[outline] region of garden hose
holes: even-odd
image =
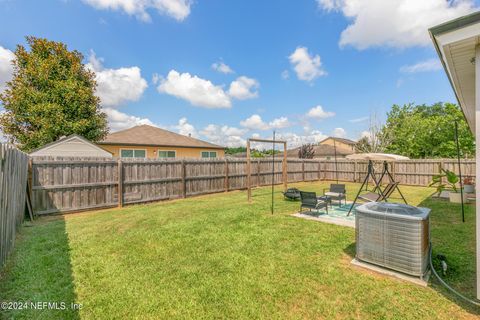
[[[454,289],[445,282],[434,269],[432,257],[432,245],[430,242],[429,257],[430,267],[432,271],[432,272],[442,285],[458,297],[467,302],[476,306],[480,307],[480,301],[476,300],[473,300],[466,297]]]

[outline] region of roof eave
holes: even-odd
[[[140,143],[119,142],[116,142],[100,141],[102,142],[97,142],[97,144],[101,145],[105,145],[126,146],[138,146],[159,147],[167,147],[186,148],[190,148],[203,149],[207,148],[212,149],[226,149],[224,148],[226,147],[210,145],[212,146],[193,146],[162,144],[147,144],[143,143],[139,144]]]
[[[465,120],[469,126],[472,133],[474,133],[475,127],[470,124],[464,111],[461,103],[456,89],[450,73],[445,61],[446,60],[442,53],[442,51],[437,40],[437,37],[443,34],[455,31],[457,30],[480,22],[480,11],[473,13],[441,24],[433,27],[428,30],[438,56],[441,62],[443,68],[446,74],[451,87],[453,91],[458,104],[460,106]]]

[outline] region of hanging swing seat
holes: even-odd
[[[379,193],[373,192],[369,192],[365,194],[359,195],[358,198],[359,199],[370,202],[376,202],[387,201],[389,197],[390,197],[397,187],[398,186],[398,182],[392,182],[387,185],[383,191]]]

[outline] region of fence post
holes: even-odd
[[[229,189],[229,171],[228,160],[226,157],[225,162],[225,176],[224,187],[225,191],[228,191]]]
[[[305,182],[305,160],[302,160],[302,181]]]
[[[257,181],[256,185],[257,187],[260,186],[260,181],[261,163],[259,158],[257,161]]]
[[[396,163],[397,162],[393,161],[391,166],[392,176],[394,181],[397,181],[396,176]]]
[[[118,161],[118,207],[123,207],[123,164],[121,158],[119,158]]]
[[[181,175],[182,181],[181,179],[182,187],[182,198],[186,198],[187,197],[186,192],[186,164],[184,159],[182,159],[181,166],[182,167],[181,171]]]
[[[353,164],[354,168],[353,173],[353,182],[357,182],[357,161],[354,160]]]
[[[322,180],[321,179],[321,162],[319,159],[318,164],[318,181]]]
[[[439,163],[439,168],[438,172],[441,173],[441,169],[444,168],[445,168],[444,160],[442,159]],[[445,178],[441,177],[441,184],[442,184],[446,183],[444,181],[444,179]]]

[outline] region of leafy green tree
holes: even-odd
[[[246,152],[246,147],[227,147],[225,150],[225,154],[231,155],[243,152]]]
[[[403,106],[394,105],[388,114],[386,123],[382,130],[384,135],[389,137],[389,142],[386,147],[386,151],[407,156],[413,158],[455,158],[457,153],[455,139],[455,121],[458,123],[459,139],[461,157],[473,157],[475,150],[474,138],[468,126],[460,109],[456,104],[448,103],[437,103],[430,106],[407,104]]]
[[[0,101],[6,111],[0,116],[0,128],[10,142],[15,144],[24,151],[30,151],[47,143],[57,140],[59,137],[76,133],[92,141],[97,141],[103,138],[108,132],[106,116],[100,109],[100,99],[94,95],[96,89],[95,74],[87,69],[82,63],[83,55],[77,51],[68,51],[65,44],[34,37],[27,37],[26,40],[30,48],[29,52],[23,45],[18,45],[15,51],[13,79],[7,83],[7,88],[0,96]]]

